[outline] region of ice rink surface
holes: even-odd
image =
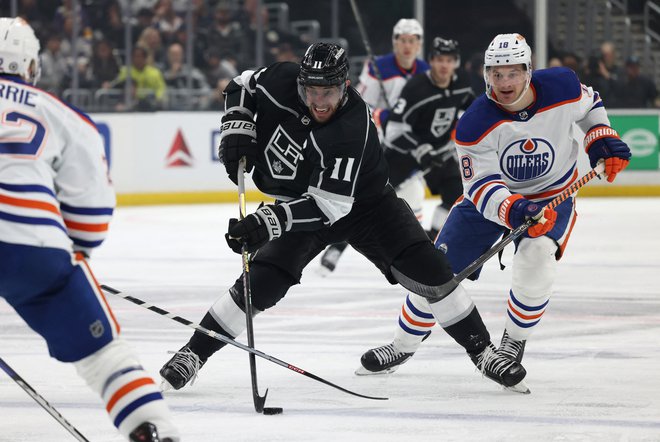
[[[318,260],[308,266],[301,282],[276,307],[255,318],[255,341],[258,349],[344,387],[365,394],[390,397],[388,401],[374,401],[351,396],[262,359],[257,359],[260,391],[269,390],[266,407],[284,407],[283,415],[265,416],[254,413],[247,352],[228,346],[209,360],[193,387],[166,395],[185,441],[417,441],[660,441],[660,199],[607,199],[579,198],[579,218],[559,269],[555,292],[539,329],[528,343],[524,361],[531,396],[507,392],[477,373],[465,353],[438,326],[413,358],[395,374],[378,377],[357,377],[353,373],[364,350],[390,342],[405,291],[389,284],[368,261],[349,248],[333,275],[323,278],[317,274]],[[241,272],[240,258],[229,250],[222,238],[229,218],[239,211],[235,205],[118,208],[108,239],[90,261],[99,281],[197,322]],[[73,367],[50,359],[42,339],[28,329],[8,305],[0,298],[0,355],[91,441],[122,441],[111,425],[99,400],[77,376]],[[185,343],[193,330],[123,300],[112,296],[108,299],[123,327],[123,334],[139,352],[144,365],[155,376],[171,352]],[[70,441],[75,439],[0,371],[0,441]],[[510,269],[500,270],[495,258],[486,264],[480,281],[466,284],[497,345],[503,330]],[[502,261],[510,265],[512,250],[506,250]]]

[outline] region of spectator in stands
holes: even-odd
[[[133,48],[131,60],[132,63],[130,72],[133,90],[132,96],[135,101],[133,109],[141,111],[150,111],[163,109],[166,92],[166,85],[160,70],[152,65],[148,64],[149,55],[146,48],[139,46]],[[123,66],[120,70],[118,77],[111,83],[106,86],[109,88],[123,88],[128,74],[127,66]],[[115,110],[127,110],[120,106]]]
[[[159,0],[159,1],[155,9],[154,26],[160,34],[162,39],[166,45],[171,44],[174,40],[176,32],[182,27],[184,23],[182,18],[178,15],[174,9],[172,0]]]
[[[600,52],[600,64],[599,69],[604,79],[618,81],[623,75],[623,71],[620,66],[616,64],[617,55],[615,47],[612,42],[606,41],[601,45]]]
[[[233,20],[233,6],[227,1],[221,1],[215,8],[213,16],[213,22],[209,29],[205,32],[199,34],[199,38],[205,42],[205,46],[207,50],[212,49],[222,53],[229,53],[239,57],[246,53],[245,36],[240,24]]]
[[[41,54],[41,78],[39,85],[41,89],[59,96],[62,91],[62,86],[69,71],[69,65],[65,56],[61,50],[61,45],[62,39],[60,34],[53,32],[47,37],[45,50]]]
[[[169,98],[168,103],[169,109],[176,110],[188,109],[189,110],[198,110],[207,108],[209,102],[211,91],[205,77],[199,69],[185,64],[183,47],[178,43],[173,43],[168,47],[167,54],[167,66],[163,76],[167,86]]]
[[[627,59],[623,78],[616,83],[618,101],[615,106],[623,108],[652,108],[658,106],[656,102],[658,95],[656,86],[651,78],[641,74],[640,61],[637,56],[632,56]]]
[[[145,29],[152,27],[154,19],[154,11],[149,8],[142,8],[137,11],[136,17],[136,21],[134,25],[132,30],[133,40],[132,44],[136,44],[138,40],[142,35]]]
[[[547,67],[549,68],[554,67],[558,67],[563,66],[561,59],[558,57],[552,57],[548,60]]]
[[[92,82],[92,88],[96,89],[105,87],[118,76],[120,63],[114,53],[111,41],[106,39],[102,39],[95,42],[93,53],[89,67],[89,76]]]
[[[33,29],[37,30],[48,24],[49,19],[54,11],[50,10],[51,15],[45,10],[48,5],[39,5],[37,0],[20,0],[18,4],[18,16],[22,18],[31,25]],[[9,7],[7,10],[3,12],[3,16],[9,16]],[[51,9],[55,3],[55,2],[49,2]],[[9,2],[7,2],[7,6],[9,6]]]
[[[561,60],[562,65],[571,69],[578,74],[578,75],[582,73],[582,69],[581,64],[582,62],[579,57],[575,54],[571,52],[567,52],[562,55]]]
[[[229,61],[222,55],[218,49],[212,48],[207,50],[206,55],[206,65],[205,74],[208,84],[213,85],[217,84],[220,79],[231,79],[238,75],[238,72],[235,64]]]
[[[105,39],[114,43],[118,48],[124,48],[124,41],[125,29],[122,17],[122,11],[118,0],[107,0],[104,5],[100,5],[98,9],[91,10],[89,12],[96,11],[93,22],[94,33],[97,39],[101,36]],[[102,35],[98,36],[99,32]]]
[[[618,98],[615,92],[615,82],[611,76],[606,77],[607,70],[604,66],[604,63],[599,56],[591,56],[584,67],[582,75],[579,76],[582,83],[590,85],[594,90],[598,91],[600,96],[609,108],[617,107]]]
[[[281,43],[275,47],[271,49],[271,53],[273,57],[276,62],[284,62],[286,61],[298,63],[300,62],[300,55],[296,54],[291,44],[289,43]]]
[[[162,39],[159,31],[153,27],[149,27],[144,29],[137,42],[136,41],[136,46],[140,46],[145,48],[149,55],[148,63],[161,70],[165,64],[165,51],[163,47]]]
[[[74,16],[71,14],[67,14],[63,20],[63,33],[61,43],[61,52],[67,59],[67,61],[71,67],[76,63],[79,58],[90,59],[92,54],[92,32],[90,27],[79,27],[79,31],[76,42],[76,54],[73,53],[74,25]]]

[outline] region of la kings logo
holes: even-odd
[[[265,148],[265,154],[272,178],[287,180],[293,180],[296,176],[298,162],[303,159],[302,152],[302,147],[291,138],[283,129],[279,124]]]
[[[436,109],[431,125],[431,131],[434,136],[438,138],[442,137],[447,131],[450,127],[454,119],[456,111],[455,106],[450,108],[442,108]]]

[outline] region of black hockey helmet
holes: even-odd
[[[435,55],[454,55],[457,61],[460,59],[459,49],[459,45],[457,41],[452,39],[447,39],[438,36],[433,39],[432,43],[432,47],[428,57],[430,61]]]
[[[348,73],[349,65],[345,50],[341,46],[330,43],[316,43],[309,46],[302,60],[298,77],[298,84],[301,86],[334,86],[343,85],[348,77]]]

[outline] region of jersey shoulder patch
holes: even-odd
[[[500,124],[511,120],[491,101],[483,94],[474,101],[458,121],[456,129],[456,141],[461,144],[475,144],[493,129]]]

